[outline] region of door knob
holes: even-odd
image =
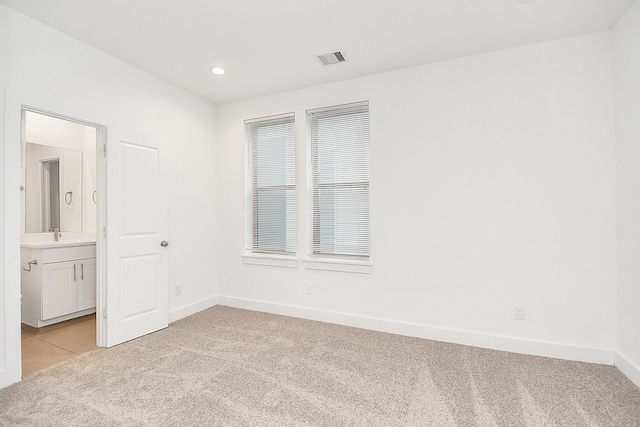
[[[170,244],[168,242],[163,240],[160,244],[162,247],[166,247]]]

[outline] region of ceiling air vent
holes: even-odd
[[[341,63],[346,61],[344,54],[340,51],[335,51],[337,52],[326,53],[328,54],[318,55],[317,57],[324,66],[336,64]]]

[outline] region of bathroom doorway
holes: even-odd
[[[81,353],[97,348],[96,308],[99,300],[98,285],[103,267],[101,249],[96,244],[101,221],[104,168],[101,159],[105,131],[102,126],[24,106],[21,113],[21,254],[21,315],[23,376]]]
[[[135,131],[104,126],[97,123],[49,112],[20,102],[20,93],[0,89],[0,125],[0,135],[4,134],[4,150],[0,150],[0,161],[4,166],[5,176],[0,175],[1,193],[4,209],[0,213],[0,218],[5,225],[0,235],[3,262],[0,266],[4,279],[0,291],[0,310],[7,322],[0,321],[0,341],[5,342],[5,347],[0,346],[0,388],[20,380],[21,353],[20,334],[21,311],[20,272],[29,267],[20,263],[20,237],[28,239],[26,231],[26,215],[22,215],[21,203],[26,179],[22,168],[26,158],[26,147],[23,115],[28,111],[94,127],[97,135],[96,204],[97,214],[95,266],[85,263],[75,264],[75,273],[81,275],[93,266],[96,271],[96,338],[98,347],[111,347],[167,327],[169,316],[168,306],[169,226],[168,220],[169,142],[163,134],[157,135],[147,126],[141,126]],[[76,196],[63,191],[61,205]],[[32,268],[42,267],[45,263],[40,262],[31,264]],[[74,269],[72,264],[66,274],[73,274]],[[102,117],[99,112],[93,111],[93,117]],[[51,238],[55,239],[55,232],[47,232]],[[63,232],[62,238],[71,237]]]

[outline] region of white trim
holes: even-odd
[[[269,254],[259,254],[254,253],[250,254],[246,254],[242,255],[242,259],[244,264],[258,265],[267,266],[273,266],[291,268],[297,268],[298,264],[298,259],[294,256],[279,255]]]
[[[0,88],[4,93],[4,102],[0,112],[3,116],[0,120],[3,124],[0,128],[4,127],[0,140],[2,147],[0,155],[3,176],[0,180],[2,203],[0,215],[0,222],[3,227],[0,237],[3,247],[1,252],[2,258],[0,285],[0,353],[0,389],[21,380],[22,371],[21,356],[20,316],[21,305],[20,284],[20,229],[21,223],[20,194],[18,190],[20,183],[21,148],[20,143],[21,133],[20,106],[17,93],[6,88]]]
[[[331,118],[345,115],[360,114],[366,114],[367,137],[365,143],[369,151],[371,146],[370,113],[370,100],[363,100],[346,104],[328,106],[305,110],[307,162],[306,160],[307,198],[307,255],[314,257],[317,253],[320,258],[337,250],[317,251],[319,243],[318,228],[322,226],[316,223],[319,219],[316,215],[320,207],[315,205],[318,201],[315,196],[318,184],[318,160],[317,156],[320,142],[317,135],[318,127],[318,121],[322,118]],[[331,264],[327,259],[324,264],[320,264],[323,260],[308,259],[305,263],[305,268],[323,270],[346,272],[371,273],[364,268],[351,268],[340,262]],[[368,229],[367,255],[371,254],[371,203],[369,199],[367,225]],[[370,152],[367,156],[367,193],[370,200],[371,195]],[[356,144],[360,139],[354,139],[357,132],[355,127],[343,143],[350,145]],[[362,123],[358,121],[349,124],[359,127]],[[339,184],[336,182],[324,182],[328,185]],[[348,157],[352,160],[353,151]],[[363,242],[350,242],[358,245]]]
[[[258,123],[266,121],[278,120],[280,119],[291,118],[291,117],[295,118],[295,112],[288,112],[290,113],[285,113],[254,118],[250,119],[247,119],[243,122],[246,124]]]
[[[269,209],[264,220],[269,221],[276,219],[282,219],[280,215],[284,214],[285,227],[283,236],[276,237],[276,241],[283,237],[284,248],[279,248],[290,254],[295,253],[296,241],[297,201],[296,190],[297,183],[296,174],[296,165],[295,112],[277,115],[245,120],[245,233],[245,253],[252,254],[254,250],[258,251],[274,249],[266,241],[266,248],[257,236],[258,216],[260,210],[258,192],[272,188],[266,183],[260,183],[258,177],[260,168],[277,169],[282,166],[279,160],[284,160],[285,171],[285,182],[279,188],[285,191],[285,201],[284,212]],[[277,130],[269,131],[269,133],[283,138],[285,151],[284,159],[271,156],[260,157],[258,148],[262,139],[260,129],[270,129],[277,125]]]
[[[368,109],[370,101],[368,100],[363,100],[344,104],[340,104],[322,107],[310,109],[306,109],[306,113],[317,113],[332,112],[335,110],[340,110],[357,109],[367,107]]]
[[[97,200],[96,247],[96,309],[96,338],[97,346],[105,347],[107,343],[107,322],[106,320],[108,312],[107,301],[107,294],[108,290],[107,285],[107,257],[106,234],[103,230],[107,230],[107,204],[106,197],[100,196]],[[106,195],[107,183],[107,159],[104,150],[107,143],[107,133],[108,131],[106,126],[98,126],[96,133],[96,164],[97,190],[99,195]]]
[[[350,314],[283,304],[225,296],[218,296],[218,304],[233,307],[301,318],[402,335],[503,351],[561,359],[613,365],[615,352],[609,349],[596,348],[533,340],[432,326]]]
[[[336,259],[316,258],[314,259],[304,259],[303,264],[306,269],[321,270],[370,274],[372,271],[372,264],[368,262],[344,259]]]
[[[615,353],[615,366],[636,385],[640,388],[640,367],[631,362],[630,360],[619,353]]]
[[[187,317],[212,307],[218,304],[216,295],[215,297],[210,297],[182,307],[169,311],[168,316],[168,322],[172,323],[183,318]]]

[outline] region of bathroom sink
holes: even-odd
[[[21,247],[37,249],[50,248],[61,247],[78,246],[82,246],[95,245],[96,241],[92,239],[70,239],[66,240],[62,239],[58,241],[48,241],[26,242],[21,242]]]

